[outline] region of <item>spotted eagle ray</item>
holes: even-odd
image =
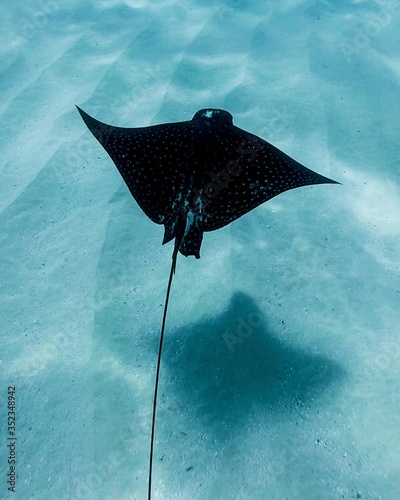
[[[189,121],[170,123],[138,128],[124,128],[108,125],[93,118],[77,106],[86,125],[107,152],[115,164],[134,198],[144,212],[153,222],[164,225],[163,244],[175,240],[163,314],[156,371],[153,404],[148,486],[148,500],[151,496],[153,452],[159,375],[167,311],[172,279],[176,269],[177,253],[200,258],[200,249],[204,232],[221,228],[282,192],[299,187],[316,184],[340,184],[305,167],[266,141],[233,125],[233,117],[229,112],[218,109],[202,109]]]

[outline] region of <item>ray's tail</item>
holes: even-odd
[[[159,380],[161,360],[162,351],[166,320],[169,299],[173,276],[175,273],[178,250],[182,240],[182,236],[175,238],[175,244],[172,259],[171,267],[167,289],[162,323],[160,337],[155,382],[153,403],[152,424],[150,448],[149,472],[148,483],[148,500],[151,500],[151,492],[153,460],[154,442],[155,429],[156,413],[157,399]]]

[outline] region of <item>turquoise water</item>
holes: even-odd
[[[282,194],[223,229],[205,235],[200,260],[180,256],[172,290],[161,377],[153,480],[154,498],[243,499],[394,499],[400,497],[400,398],[399,279],[400,207],[398,117],[400,90],[400,1],[249,1],[158,2],[110,0],[79,2],[54,0],[1,6],[0,85],[0,227],[1,297],[0,496],[7,496],[8,448],[5,421],[8,385],[16,388],[17,479],[15,499],[111,499],[146,498],[152,395],[159,330],[172,250],[171,245],[161,246],[163,230],[148,220],[131,197],[115,167],[81,121],[75,103],[103,122],[130,127],[190,119],[199,108],[214,107],[231,111],[235,124],[269,141],[311,169],[341,182],[342,186],[312,186]]]

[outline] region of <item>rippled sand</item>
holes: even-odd
[[[205,235],[200,262],[180,256],[172,293],[162,370],[154,470],[154,498],[242,499],[325,498],[400,498],[398,428],[400,376],[399,299],[400,211],[399,165],[400,3],[396,1],[339,2],[331,0],[248,1],[157,2],[104,0],[84,2],[33,0],[0,7],[0,226],[1,422],[4,427],[6,387],[16,385],[18,498],[146,498],[152,391],[159,331],[172,247],[161,247],[162,228],[151,223],[132,200],[113,164],[85,127],[76,110],[75,103],[103,122],[129,127],[190,119],[199,108],[216,107],[230,110],[237,125],[265,138],[309,167],[344,184],[310,187],[281,195],[226,228]],[[2,439],[0,496],[6,493],[7,455]],[[233,348],[227,341],[227,334],[237,338]]]

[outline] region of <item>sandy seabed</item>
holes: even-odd
[[[149,221],[134,202],[110,159],[87,130],[75,109],[75,103],[100,120],[117,126],[136,127],[190,119],[199,108],[214,107],[231,111],[236,125],[266,139],[308,167],[341,182],[342,186],[313,186],[282,194],[225,228],[205,235],[200,261],[180,256],[172,291],[161,378],[154,467],[154,498],[239,499],[398,499],[400,495],[400,296],[399,273],[400,237],[399,137],[400,67],[400,1],[336,1],[332,0],[222,1],[85,1],[29,1],[0,7],[0,116],[0,263],[1,385],[0,496],[10,495],[6,419],[8,387],[15,386],[16,438],[16,497],[26,499],[136,499],[146,498],[152,394],[159,331],[172,247],[161,246],[162,228]],[[240,339],[233,346],[226,334]]]

